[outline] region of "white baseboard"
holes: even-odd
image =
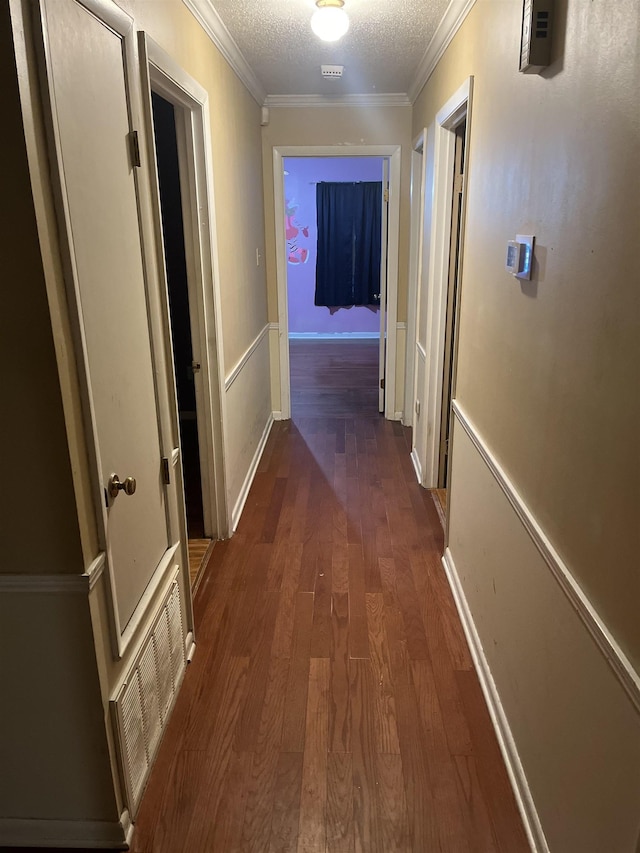
[[[422,467],[418,455],[417,448],[413,447],[410,457],[417,477],[418,483],[422,484]]]
[[[544,834],[515,743],[470,610],[459,579],[450,550],[446,549],[442,561],[453,595],[492,721],[529,842],[534,853],[550,853]]]
[[[283,420],[283,416],[281,411],[274,411],[273,414],[272,412],[274,421],[279,421]]]
[[[393,420],[397,421],[403,422],[404,413],[401,410],[400,412],[395,412]]]
[[[236,530],[254,478],[274,421],[273,413],[270,413],[250,466],[235,504],[232,513],[232,533]]]
[[[119,821],[110,822],[104,821],[82,821],[0,818],[0,847],[51,847],[61,849],[69,849],[86,848],[127,850],[134,827],[126,810]]]
[[[380,336],[380,332],[345,332],[327,333],[305,332],[289,332],[289,340],[334,340],[338,341],[353,340],[379,340]]]

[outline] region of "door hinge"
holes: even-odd
[[[389,203],[389,188],[387,187],[385,187],[384,192],[384,201],[385,203]]]
[[[166,457],[162,457],[161,461],[162,477],[163,482],[165,485],[169,485],[171,481],[170,476],[170,468],[169,459]]]
[[[197,361],[193,360],[191,365],[191,369],[194,374],[197,372],[201,370],[201,363]]]
[[[383,390],[385,389],[385,380],[386,379],[382,378],[380,380],[380,389]]]
[[[133,167],[141,167],[141,160],[139,140],[138,131],[133,130],[128,134],[130,151],[131,163]]]

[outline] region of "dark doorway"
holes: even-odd
[[[193,360],[193,354],[185,243],[175,113],[174,106],[156,93],[152,93],[153,119],[163,232],[163,238],[170,311],[170,319],[176,380],[188,535],[189,540],[205,538],[202,487],[194,372],[200,368]]]

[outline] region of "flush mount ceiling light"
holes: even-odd
[[[316,0],[317,11],[313,15],[311,19],[311,27],[314,33],[322,40],[331,42],[339,40],[347,31],[349,27],[349,20],[347,15],[343,8],[344,4],[344,0]]]

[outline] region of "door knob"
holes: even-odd
[[[134,494],[136,490],[136,479],[132,477],[127,477],[124,481],[120,481],[118,474],[112,473],[109,478],[108,485],[108,492],[111,498],[115,499],[120,491],[124,491],[125,494],[130,496]]]

